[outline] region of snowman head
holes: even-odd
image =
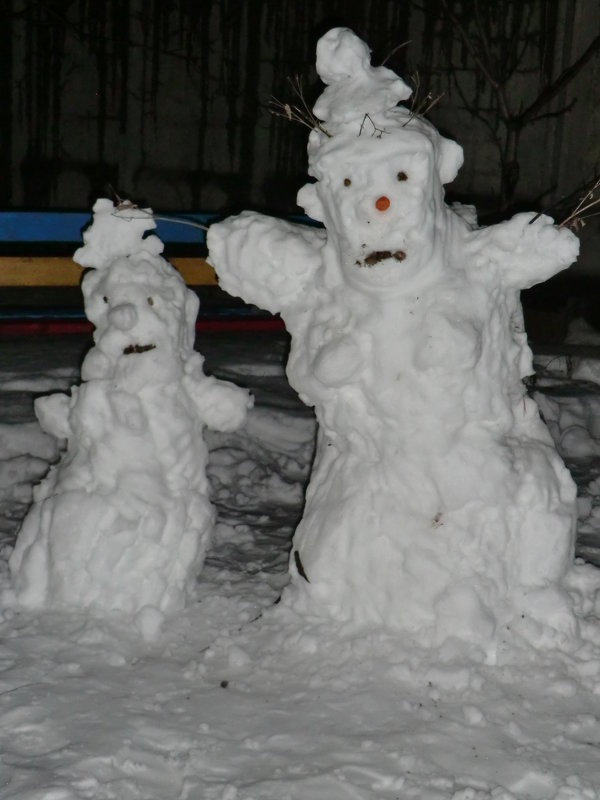
[[[462,149],[453,141],[443,138],[431,124],[396,103],[410,95],[410,89],[390,69],[371,67],[367,46],[348,29],[335,29],[320,40],[317,50],[317,71],[328,85],[314,107],[315,115],[322,120],[322,127],[311,131],[308,148],[310,173],[317,181],[300,189],[298,201],[310,216],[323,222],[328,230],[328,238],[338,247],[342,267],[348,281],[367,288],[386,288],[401,284],[430,261],[445,220],[443,184],[453,180],[462,162]]]
[[[193,348],[195,324],[199,301],[196,295],[186,287],[179,275],[164,260],[133,257],[117,259],[108,269],[90,270],[84,277],[82,284],[87,317],[95,325],[94,338],[95,345],[89,352],[82,366],[82,377],[86,380],[97,378],[118,378],[121,388],[139,389],[143,385],[164,383],[177,377]]]
[[[82,265],[93,267],[83,276],[82,287],[87,317],[95,325],[94,338],[95,346],[89,351],[82,366],[82,377],[86,380],[97,378],[118,378],[125,389],[129,377],[137,387],[149,383],[159,383],[174,378],[193,350],[196,317],[199,303],[197,296],[187,288],[179,273],[160,255],[163,245],[159,238],[148,234],[155,226],[151,210],[129,210],[127,216],[118,216],[111,201],[101,200],[95,204],[93,224],[84,234],[84,245],[74,256]]]

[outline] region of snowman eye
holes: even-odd
[[[104,303],[108,304],[109,301],[107,296],[103,296],[103,298],[102,298]]]
[[[150,306],[154,306],[154,301],[152,297],[148,297],[147,300],[147,301]]]
[[[404,181],[408,180],[408,178],[407,174],[403,171],[399,171],[397,174],[397,180],[400,181]]]
[[[345,178],[343,182],[346,187],[350,186],[352,182],[350,178]]]

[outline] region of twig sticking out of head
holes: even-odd
[[[329,138],[332,135],[323,127],[322,123],[313,113],[305,98],[301,77],[296,75],[293,79],[288,77],[288,81],[290,84],[294,93],[299,100],[299,104],[285,103],[275,98],[271,98],[269,105],[269,112],[277,116],[281,116],[289,121],[299,123],[307,127],[311,130],[317,129]]]
[[[111,184],[108,184],[107,188],[112,193],[113,197],[113,202],[116,206],[116,210],[113,215],[122,210],[131,209],[139,209],[139,207],[131,201],[120,196]]]
[[[369,114],[365,112],[359,131],[358,136],[360,137],[363,132],[365,124],[368,121],[371,125],[373,129],[370,136],[374,136],[377,138],[382,138],[383,133],[390,133],[384,129],[377,127]]]
[[[414,86],[410,110],[410,115],[405,126],[415,117],[419,116],[424,117],[441,99],[444,93],[434,96],[432,92],[428,92],[424,97],[420,97],[421,85],[419,72],[415,71],[410,77]]]
[[[444,96],[443,92],[436,96],[429,92],[413,110],[413,116],[424,116],[429,113],[432,109],[442,98]]]
[[[595,181],[589,190],[580,199],[578,203],[571,213],[559,223],[559,227],[567,227],[576,232],[585,226],[587,219],[596,215],[600,212],[596,211],[592,214],[588,213],[590,209],[594,208],[600,204],[600,196],[597,195],[600,188],[600,176]]]
[[[121,198],[111,187],[116,200],[118,201],[112,215],[126,221],[130,221],[139,217],[140,213],[152,219],[170,222],[177,224],[186,225],[208,231],[209,227],[196,221],[172,216],[155,214],[141,208],[136,204],[129,200]],[[126,214],[134,209],[137,213],[137,217]]]

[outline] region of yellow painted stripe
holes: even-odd
[[[207,285],[218,285],[217,276],[212,266],[210,266],[204,258],[191,258],[174,258],[170,259],[170,263],[178,270],[188,285],[196,286]]]
[[[33,286],[42,287],[79,286],[82,269],[69,257],[39,257],[17,256],[0,256],[0,287],[22,287]],[[202,258],[173,258],[169,261],[176,267],[188,285],[197,286],[218,284],[213,268]]]

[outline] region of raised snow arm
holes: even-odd
[[[182,380],[182,385],[188,396],[189,401],[195,406],[201,420],[209,429],[225,432],[231,432],[238,429],[244,423],[248,410],[253,407],[254,399],[246,389],[205,374],[203,370],[203,357],[195,351],[185,365],[185,374]]]
[[[222,288],[226,291],[273,313],[277,313],[295,304],[309,287],[322,263],[321,249],[326,241],[326,231],[292,223],[253,212],[244,212],[239,215],[212,225],[207,234],[209,261],[215,268]]]
[[[64,393],[56,393],[49,395],[40,397],[36,399],[34,404],[35,412],[41,427],[44,431],[60,439],[67,439],[71,434],[71,429],[69,420],[71,401],[71,397]]]
[[[579,250],[579,239],[568,229],[556,226],[550,217],[543,215],[536,218],[536,213],[519,213],[507,221],[474,231],[471,240],[475,265],[480,268],[490,267],[497,270],[499,279],[505,286],[517,289],[526,289],[549,278],[570,266],[577,258]]]

